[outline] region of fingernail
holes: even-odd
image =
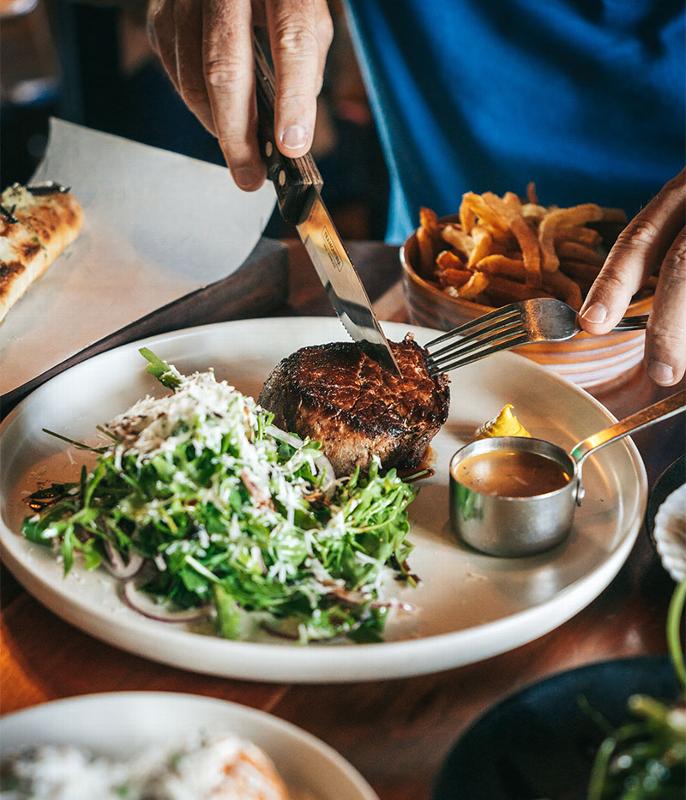
[[[259,182],[260,177],[260,173],[255,169],[251,167],[239,167],[234,170],[233,174],[235,182],[242,188],[250,188]]]
[[[307,131],[305,127],[300,125],[291,125],[282,132],[280,139],[282,144],[290,149],[299,149],[305,146],[307,142]]]
[[[581,313],[581,317],[585,320],[592,323],[601,323],[605,321],[608,315],[607,309],[603,304],[595,302]]]
[[[649,363],[647,368],[648,374],[652,380],[661,385],[671,385],[674,381],[674,372],[672,366],[656,360],[651,360]]]

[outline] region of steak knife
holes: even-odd
[[[276,146],[274,128],[275,85],[272,70],[258,41],[255,36],[253,40],[256,69],[256,91],[258,115],[258,137],[268,176],[274,185],[281,214],[285,221],[294,224],[311,259],[332,305],[344,327],[354,341],[370,356],[386,368],[400,375],[400,371],[387,340],[373,311],[368,295],[321,198],[322,178],[311,155],[293,159],[283,156]]]

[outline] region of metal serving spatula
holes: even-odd
[[[322,178],[311,155],[294,159],[286,158],[276,147],[274,129],[275,84],[271,68],[259,43],[254,36],[253,41],[256,70],[256,90],[258,113],[258,136],[269,179],[274,183],[280,210],[284,220],[295,225],[335,311],[350,336],[373,358],[388,369],[400,374],[396,361],[372,308],[368,295],[321,198]]]

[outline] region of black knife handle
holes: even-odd
[[[275,87],[274,77],[270,66],[259,42],[254,35],[253,42],[256,72],[256,91],[258,118],[258,137],[261,154],[267,166],[267,175],[274,185],[281,214],[285,221],[294,224],[300,223],[307,217],[312,199],[311,188],[320,189],[324,183],[312,157],[308,154],[298,158],[289,158],[283,155],[276,146],[274,127]]]

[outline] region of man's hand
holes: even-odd
[[[686,372],[686,168],[668,183],[659,193],[626,227],[613,247],[580,312],[580,325],[590,334],[604,334],[611,330],[623,315],[632,297],[650,275],[660,270],[653,308],[648,324],[645,354],[648,374],[658,385],[669,386],[677,383]]]
[[[264,182],[265,173],[256,138],[255,76],[252,45],[252,27],[267,24],[276,76],[275,133],[279,150],[288,157],[303,156],[311,146],[315,123],[316,99],[322,84],[325,61],[334,30],[325,0],[163,0],[151,0],[148,13],[148,28],[152,44],[177,91],[202,124],[217,138],[236,183],[245,190],[255,190]]]

